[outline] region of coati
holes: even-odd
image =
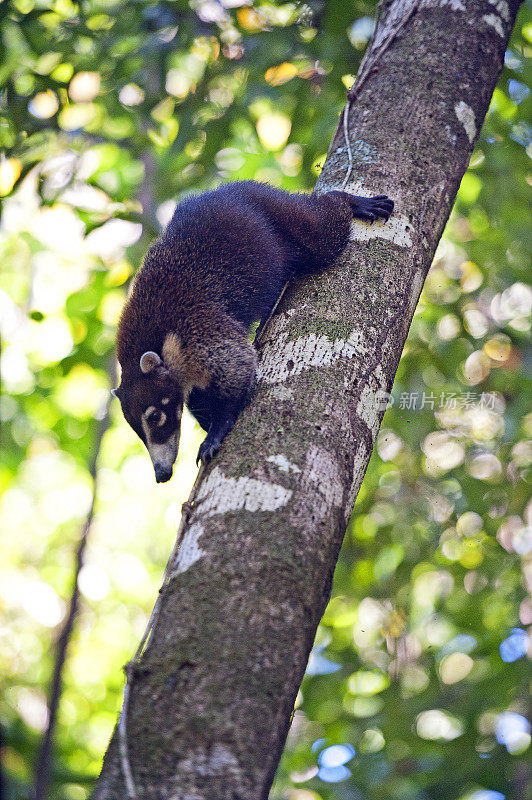
[[[247,338],[251,323],[266,320],[284,286],[291,277],[330,267],[347,244],[352,217],[372,223],[378,219],[388,220],[395,204],[386,196],[360,197],[333,190],[320,196],[288,193],[254,181],[230,183],[180,202],[164,233],[152,244],[136,277],[119,322],[116,348],[122,372],[120,386],[112,392],[119,398],[126,420],[146,445],[153,463],[157,483],[169,481],[178,450],[181,418],[184,402],[207,434],[198,452],[198,460],[208,461],[214,456],[248,400],[253,387],[257,360],[256,350]]]

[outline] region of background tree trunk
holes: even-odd
[[[518,2],[471,0],[397,0],[385,9],[366,62],[370,70],[352,102],[346,123],[355,166],[347,190],[356,194],[388,193],[396,202],[395,214],[386,225],[353,222],[352,242],[334,269],[290,287],[262,342],[259,390],[202,480],[171,578],[161,598],[161,611],[150,645],[133,674],[127,719],[129,759],[139,797],[182,800],[265,800],[268,795],[289,726],[293,706],[319,621],[328,599],[337,555],[375,440],[418,297],[489,104],[518,7]],[[349,157],[341,119],[315,191],[322,192],[342,186]],[[127,797],[115,733],[94,796],[99,799]]]

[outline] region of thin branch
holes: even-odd
[[[361,63],[357,77],[353,85],[348,91],[346,104],[343,113],[343,129],[348,158],[347,170],[341,187],[344,191],[351,177],[353,166],[353,155],[348,133],[348,119],[353,101],[358,97],[366,80],[376,69],[379,60],[413,15],[417,9],[420,0],[414,0],[409,12],[400,22],[381,45],[372,53],[373,46],[380,16],[381,2],[378,3],[374,32]]]

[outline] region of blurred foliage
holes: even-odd
[[[95,491],[96,511],[80,581],[82,606],[66,668],[53,763],[51,798],[83,800],[90,790],[121,704],[122,671],[146,624],[172,543],[179,510],[192,482],[200,433],[188,417],[173,483],[155,487],[148,458],[112,403],[112,424],[102,441],[95,487],[88,471],[107,397],[116,321],[131,273],[180,196],[231,179],[254,178],[292,189],[311,189],[371,30],[375,4],[364,0],[244,5],[238,0],[147,1],[2,0],[0,6],[0,194],[2,199],[0,301],[2,324],[2,414],[0,606],[2,612],[0,720],[5,797],[29,798],[39,737],[46,722],[46,694],[53,666],[53,649],[68,603],[75,548]],[[532,292],[526,284],[530,253],[530,64],[532,24],[523,7],[484,128],[415,316],[382,430],[345,539],[331,600],[317,637],[271,800],[524,800],[530,782],[529,627],[532,623],[532,510],[529,504],[532,420],[526,371]]]

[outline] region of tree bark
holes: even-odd
[[[264,800],[268,797],[315,632],[327,602],[341,543],[372,449],[420,291],[486,113],[517,12],[518,0],[396,0],[384,9],[366,64],[366,77],[354,95],[346,121],[354,168],[347,190],[356,194],[389,194],[396,202],[395,213],[387,224],[353,222],[352,241],[334,268],[290,287],[262,342],[258,391],[201,481],[169,582],[161,595],[160,614],[149,646],[133,672],[127,718],[129,759],[138,795],[145,800]],[[315,191],[322,193],[342,186],[349,156],[341,118]],[[127,797],[115,733],[94,796],[98,800]]]

